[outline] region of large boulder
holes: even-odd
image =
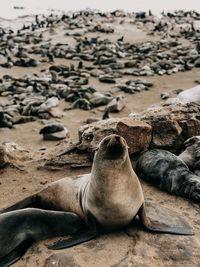
[[[80,145],[77,147],[81,150],[86,150],[90,152],[93,152],[97,147],[100,141],[106,136],[117,133],[116,126],[119,119],[109,119],[107,120],[103,120],[82,126],[79,129],[79,137]]]
[[[148,124],[142,121],[133,120],[129,118],[123,118],[118,122],[116,127],[117,131],[120,136],[124,137],[129,147],[129,153],[132,154],[143,151],[144,150],[149,148],[151,142],[152,136],[152,127]]]
[[[139,113],[130,114],[129,117],[134,120],[141,120],[151,125],[153,129],[152,134],[152,139],[151,148],[155,148],[166,149],[172,152],[179,152],[185,140],[195,135],[200,135],[200,105],[191,101],[190,103],[174,103],[169,105],[163,106],[159,106],[157,105],[149,108],[143,112]]]
[[[170,105],[162,106],[157,105],[149,108],[141,113],[133,113],[129,115],[129,118],[104,120],[81,126],[79,130],[79,137],[80,145],[77,147],[82,150],[86,150],[92,152],[95,150],[101,140],[106,136],[115,133],[119,134],[125,138],[130,148],[130,155],[148,148],[155,148],[166,149],[174,153],[179,153],[185,140],[193,136],[200,135],[200,105],[192,102],[190,103],[174,103]]]

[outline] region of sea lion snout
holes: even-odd
[[[124,146],[123,139],[118,135],[110,135],[108,139],[107,138],[106,151],[107,158],[111,159],[115,159],[120,158],[124,151]]]
[[[117,135],[111,135],[108,140],[109,142],[108,141],[108,146],[111,146],[116,144],[120,144],[121,142],[121,137]]]

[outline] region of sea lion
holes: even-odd
[[[138,176],[151,183],[157,186],[161,189],[173,194],[185,197],[192,200],[199,202],[200,198],[200,177],[195,175],[191,172],[186,164],[179,158],[175,155],[168,151],[163,150],[159,149],[153,149],[142,153],[138,160],[136,164],[136,172]]]
[[[88,230],[67,240],[59,241],[48,247],[52,249],[59,249],[69,247],[92,239],[97,236],[99,230],[104,231],[111,231],[120,229],[130,224],[137,214],[146,229],[151,231],[177,234],[190,235],[194,233],[187,223],[184,227],[175,227],[152,221],[146,216],[143,192],[139,180],[132,167],[128,152],[128,147],[124,138],[114,134],[104,138],[100,143],[95,153],[94,160],[91,173],[79,176],[63,178],[49,185],[41,191],[3,210],[4,212],[31,207],[36,207],[46,209],[67,211],[75,213],[87,223]]]
[[[82,221],[76,214],[68,212],[54,211],[40,210],[42,209],[27,208],[27,209],[18,210],[0,214],[0,266],[2,267],[9,266],[15,262],[23,256],[28,248],[35,242],[46,238],[58,236],[62,236],[76,233],[82,226]]]
[[[200,176],[200,136],[194,136],[184,141],[185,149],[178,157],[180,159],[185,162],[189,169],[193,171],[196,175]]]

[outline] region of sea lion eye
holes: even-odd
[[[88,134],[86,138],[87,141],[92,141],[94,136],[92,133],[90,134]]]

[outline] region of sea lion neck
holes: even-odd
[[[91,182],[100,183],[102,187],[103,186],[110,184],[115,184],[116,182],[119,183],[124,175],[124,173],[131,171],[130,164],[131,166],[130,160],[127,154],[120,157],[122,158],[112,160],[103,158],[95,157],[92,168],[91,173]],[[101,182],[104,181],[104,183]],[[119,174],[121,173],[122,175]]]

